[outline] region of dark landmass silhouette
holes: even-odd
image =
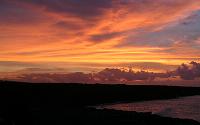
[[[103,110],[91,108],[89,107],[92,106],[106,103],[125,102],[130,102],[150,100],[164,99],[168,99],[186,96],[200,95],[200,87],[189,87],[167,86],[153,86],[149,85],[144,86],[138,85],[124,85],[120,84],[116,85],[109,85],[95,84],[91,85],[87,84],[52,84],[42,83],[38,84],[30,83],[22,83],[16,82],[0,81],[0,97],[1,101],[0,106],[0,124],[7,125],[64,125],[68,124],[72,125],[76,124],[99,125],[106,124],[127,125],[131,124],[138,125],[170,125],[199,125],[199,123],[193,120],[182,119],[172,118],[163,117],[149,113],[142,113],[122,111],[103,109]]]

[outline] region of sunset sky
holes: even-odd
[[[85,72],[92,71],[97,71],[109,67],[133,67],[136,69],[141,69],[157,71],[165,71],[174,69],[178,65],[192,61],[200,61],[200,0],[0,0],[0,72],[21,71],[31,72],[35,70],[41,72],[45,70],[56,72],[66,72],[81,71]]]

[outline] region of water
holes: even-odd
[[[161,116],[171,117],[176,118],[188,119],[192,119],[197,121],[200,122],[200,96],[190,96],[192,97],[187,97],[175,99],[164,100],[148,101],[132,103],[124,103],[105,105],[99,106],[96,108],[104,108],[120,110],[127,111],[146,112],[152,112],[153,114],[157,114]]]

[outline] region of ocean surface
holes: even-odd
[[[123,103],[113,104],[103,105],[96,107],[99,109],[105,108],[109,109],[113,109],[127,111],[146,112],[152,112],[153,114],[157,114],[161,116],[171,117],[176,118],[188,119],[192,119],[197,121],[200,122],[200,96],[189,96],[191,97],[186,97],[174,99],[164,100],[147,101],[132,103]]]

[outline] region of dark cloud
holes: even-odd
[[[85,19],[89,19],[97,17],[97,16],[102,14],[104,11],[104,9],[107,9],[111,7],[112,5],[112,1],[110,0],[21,0],[25,3],[31,4],[40,7],[44,8],[47,11],[69,15],[69,14],[73,16],[79,17]]]
[[[58,68],[49,68],[45,69],[37,68],[29,68],[22,70],[20,70],[21,74],[23,73],[23,75],[18,76],[18,80],[26,82],[37,82],[35,83],[42,82],[47,82],[68,83],[124,83],[133,82],[138,80],[143,81],[152,81],[157,78],[160,79],[165,78],[163,79],[170,78],[175,78],[179,75],[181,79],[186,80],[193,80],[196,78],[200,78],[200,63],[194,62],[189,63],[191,64],[183,64],[181,65],[175,70],[163,73],[159,73],[144,71],[135,71],[131,68],[127,69],[121,68],[122,69],[116,68],[106,68],[98,72],[94,73],[87,73],[81,72],[67,73],[66,69]]]
[[[109,68],[108,68],[96,73],[87,73],[79,72],[64,74],[59,74],[53,73],[55,74],[44,73],[40,74],[36,73],[29,74],[25,74],[19,77],[20,82],[21,81],[30,82],[54,82],[73,83],[103,83],[122,82],[130,82],[136,80],[152,80],[156,78],[157,77],[163,78],[164,77],[169,77],[169,75],[167,74],[161,73],[155,74],[157,73],[141,71],[135,72],[132,70],[131,69],[128,71],[117,69]]]
[[[124,32],[113,32],[111,33],[107,33],[94,35],[90,36],[90,40],[94,42],[100,42],[108,40],[121,36],[123,33]]]
[[[126,82],[136,80],[145,80],[154,79],[155,77],[153,73],[145,72],[146,71],[134,72],[134,71],[130,69],[129,71],[125,71],[118,69],[111,69],[107,68],[103,70],[96,74],[95,77],[99,78],[101,82],[102,81],[115,82],[125,81]]]
[[[8,25],[13,24],[30,24],[39,22],[44,19],[46,19],[45,17],[40,14],[39,14],[36,12],[29,9],[23,7],[17,4],[10,1],[6,1],[2,0],[4,1],[0,1],[0,16],[1,24],[2,22],[5,26],[5,24],[10,24]]]
[[[177,69],[177,73],[182,79],[189,80],[194,80],[196,78],[200,77],[200,63],[195,62],[191,62],[190,65],[183,64]]]
[[[69,31],[74,30],[79,30],[85,27],[83,27],[83,26],[77,23],[72,22],[60,21],[61,22],[57,22],[57,23],[53,25],[54,27],[59,28],[66,30],[71,30]]]
[[[77,73],[61,74],[55,74],[57,73],[53,74],[46,73],[38,74],[37,73],[31,74],[25,74],[19,77],[20,81],[31,82],[37,83],[40,82],[44,83],[48,82],[65,83],[88,83],[92,82],[92,81],[91,77],[92,78],[91,74],[87,74],[80,72],[75,72]]]

